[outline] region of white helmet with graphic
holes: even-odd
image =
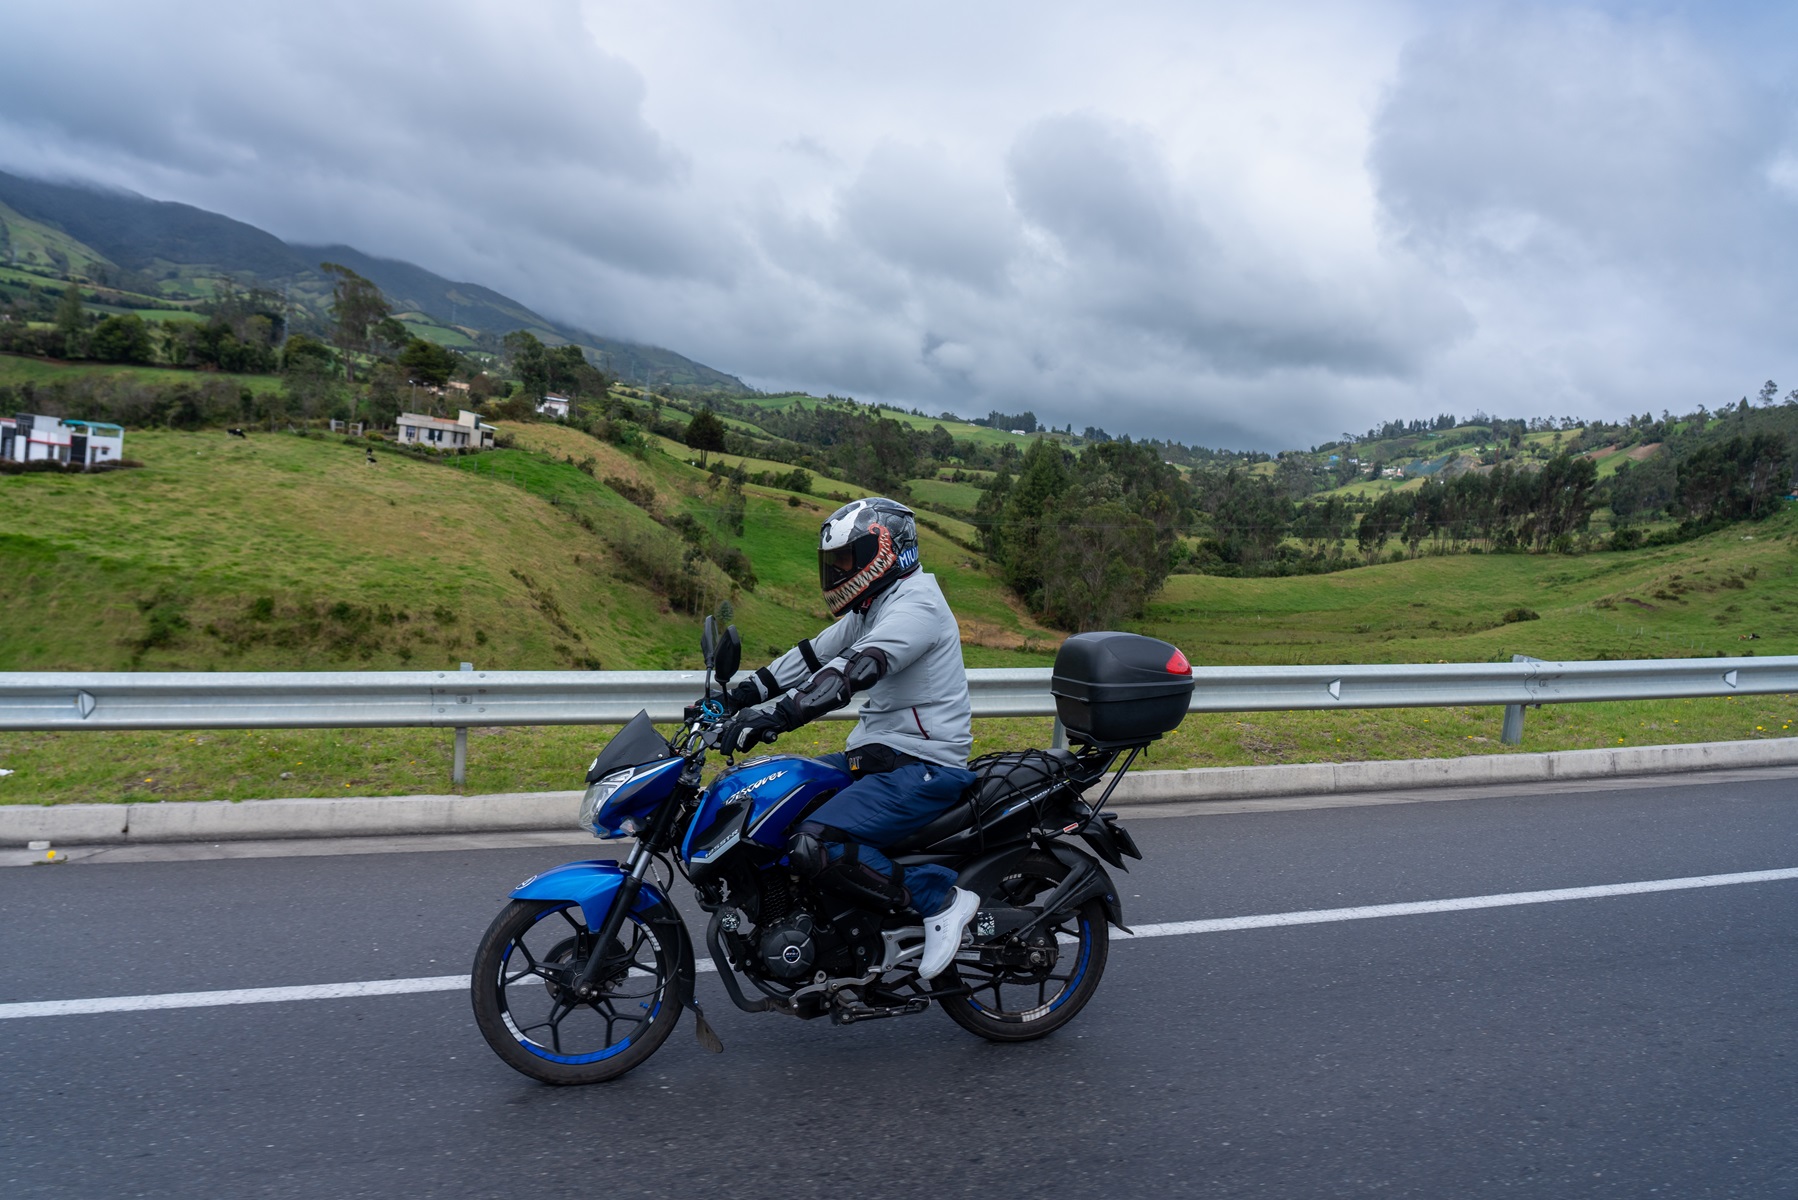
[[[918,542],[913,512],[902,504],[884,497],[871,497],[846,504],[823,523],[820,542],[820,583],[832,615],[838,617],[858,606],[864,607],[896,582],[919,568]]]

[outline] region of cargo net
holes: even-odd
[[[978,778],[967,794],[977,817],[983,816],[993,807],[1017,797],[1028,796],[1035,812],[1040,816],[1045,804],[1053,798],[1061,786],[1072,783],[1076,758],[1067,751],[1033,749],[984,755],[969,762],[969,768]]]

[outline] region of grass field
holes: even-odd
[[[1424,558],[1319,576],[1262,580],[1174,575],[1150,608],[1142,626],[1181,645],[1195,662],[1221,664],[1373,662],[1490,661],[1521,653],[1543,658],[1631,658],[1798,653],[1798,513],[1789,511],[1758,526],[1740,526],[1682,545],[1630,552],[1584,555],[1461,555]],[[1538,612],[1540,619],[1504,623],[1505,612],[1519,607]]]
[[[610,579],[604,547],[556,508],[500,481],[452,474],[445,466],[377,452],[378,466],[365,464],[363,449],[335,439],[130,431],[125,452],[147,467],[95,476],[34,475],[0,476],[0,545],[0,605],[17,617],[0,630],[0,670],[432,668],[466,659],[524,667],[565,667],[594,658],[611,667],[653,656],[676,641],[672,622],[659,598]]]
[[[52,386],[59,382],[73,382],[84,379],[110,379],[165,386],[184,380],[193,381],[229,380],[259,392],[279,391],[283,379],[277,375],[243,375],[185,370],[176,368],[80,362],[63,362],[0,354],[0,386],[30,384],[36,387]],[[168,312],[160,315],[182,319],[188,314]]]
[[[978,445],[993,446],[1012,444],[1022,449],[1028,446],[1028,438],[960,420],[935,417],[923,417],[901,410],[882,407],[878,415],[892,419],[911,428],[927,431],[939,424],[955,439],[970,441]],[[812,409],[831,405],[829,401],[811,395],[790,393],[770,396],[751,395],[738,398],[744,403],[767,409],[782,411],[801,404]],[[872,413],[873,405],[857,403],[857,407]]]
[[[444,325],[421,313],[405,313],[398,316],[399,320],[413,336],[457,349],[467,349],[475,346],[476,342],[459,329]]]
[[[938,479],[914,479],[906,482],[913,496],[921,505],[943,512],[972,515],[983,493],[975,484],[964,482],[954,482]]]

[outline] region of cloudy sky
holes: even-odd
[[[295,241],[342,242],[489,285],[594,331],[666,345],[765,388],[800,387],[940,411],[1033,410],[1046,422],[1229,446],[1303,446],[1389,418],[1468,413],[1608,415],[1727,403],[1771,378],[1797,386],[1798,18],[1790,4],[1456,4],[1399,0],[1082,2],[1001,0],[848,5],[817,0],[431,0],[317,0],[289,6],[60,0],[9,11],[7,69],[0,73],[0,169],[110,183],[228,213]]]

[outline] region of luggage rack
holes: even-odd
[[[1076,767],[1086,768],[1091,764],[1100,764],[1080,771],[1080,775],[1086,779],[1085,787],[1090,787],[1109,771],[1112,776],[1097,801],[1087,801],[1083,795],[1080,800],[1090,808],[1085,819],[1074,832],[1083,833],[1096,820],[1126,772],[1149,743],[1143,742],[1124,746],[1111,746],[1083,744],[1075,756]],[[1113,768],[1120,754],[1124,754],[1122,763]]]

